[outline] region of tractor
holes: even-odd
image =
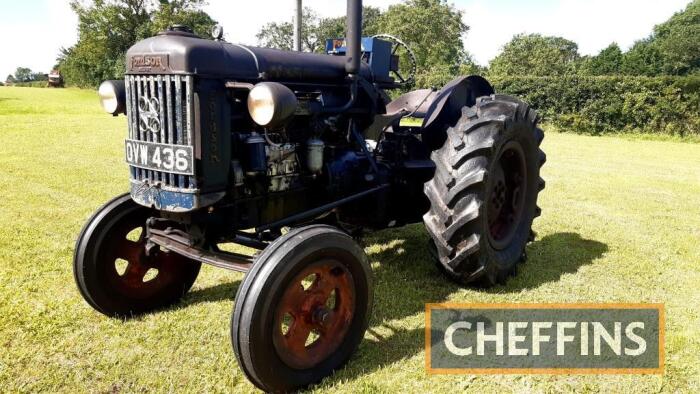
[[[526,257],[526,244],[533,240],[532,222],[541,213],[536,200],[545,183],[539,175],[546,156],[539,147],[544,137],[534,110],[517,98],[496,94],[487,80],[478,76],[458,77],[440,89],[408,90],[417,68],[409,46],[393,36],[362,37],[362,0],[347,0],[347,38],[328,40],[326,55],[252,47],[225,42],[221,28],[215,28],[211,38],[200,38],[187,26],[176,25],[131,47],[126,54],[126,74],[123,80],[105,82],[98,88],[102,106],[111,115],[125,114],[129,128],[123,151],[129,171],[129,192],[106,203],[88,220],[78,237],[74,255],[74,279],[87,304],[106,316],[127,318],[176,304],[194,284],[202,263],[246,274],[235,296],[230,335],[239,366],[254,385],[265,391],[282,392],[303,388],[321,380],[346,363],[360,343],[368,326],[373,300],[372,271],[358,237],[365,231],[387,229],[423,222],[429,236],[428,248],[445,277],[463,284],[493,285],[504,282]],[[390,90],[408,92],[392,100]]]
[[[47,87],[54,88],[59,88],[64,86],[64,81],[62,76],[59,70],[55,69],[54,68],[47,76],[48,80],[47,83]]]

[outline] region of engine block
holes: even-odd
[[[267,163],[267,174],[269,181],[269,192],[279,192],[289,190],[295,181],[299,176],[299,165],[296,154],[296,148],[294,144],[283,144],[281,145],[269,145],[266,147]]]

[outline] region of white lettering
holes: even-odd
[[[163,154],[164,154],[166,158],[162,166],[168,170],[172,170],[174,166],[174,158],[173,149],[171,148],[164,148],[163,150]]]
[[[588,339],[588,322],[581,322],[581,341],[580,345],[581,355],[586,356],[588,355],[589,340]]]
[[[187,152],[185,150],[179,149],[175,152],[176,157],[176,161],[175,166],[178,171],[184,171],[188,170]]]
[[[602,323],[598,322],[593,322],[594,348],[594,355],[598,356],[601,355],[601,338],[605,341],[610,349],[617,355],[621,355],[622,350],[621,349],[621,322],[614,322],[614,337],[606,330]]]
[[[147,147],[146,145],[139,145],[138,148],[140,149],[140,153],[141,161],[142,165],[147,165],[148,154]]]
[[[566,329],[571,329],[576,327],[577,323],[575,322],[557,322],[557,355],[561,356],[565,355],[565,344],[568,342],[573,342],[575,337],[572,335],[566,335]]]
[[[533,331],[532,344],[532,355],[540,355],[540,343],[549,342],[551,336],[547,335],[542,335],[541,332],[542,329],[548,329],[552,327],[552,322],[533,322],[532,327]]]
[[[504,351],[503,328],[503,322],[496,322],[496,333],[489,335],[485,334],[485,326],[484,322],[477,322],[477,355],[484,355],[484,343],[488,341],[489,342],[496,342],[496,355],[503,355]]]
[[[638,328],[642,331],[646,325],[642,322],[633,322],[626,326],[625,333],[629,339],[637,344],[637,349],[633,349],[625,348],[625,355],[638,356],[645,353],[647,345],[645,339],[641,337],[634,332],[634,329]]]
[[[593,350],[592,355],[599,356],[604,352],[603,343],[618,356],[639,356],[645,353],[648,345],[642,334],[645,328],[645,322],[632,322],[626,325],[623,333],[621,322],[611,322],[614,327],[608,327],[600,322],[561,322],[543,321],[525,322],[521,321],[499,322],[495,321],[485,322],[477,322],[457,321],[449,326],[444,333],[444,340],[447,350],[457,356],[486,355],[488,345],[488,353],[503,356],[505,350],[509,356],[539,356],[556,342],[556,355],[561,356],[567,356],[567,344],[577,347],[576,341],[580,341],[580,356],[589,356],[590,350],[591,334],[593,338]],[[459,330],[471,331],[475,328],[476,334],[476,353],[473,344],[466,345],[464,342],[454,343]],[[623,347],[623,340],[626,336],[630,340],[629,346]],[[570,345],[569,354],[573,350]],[[610,332],[606,328],[613,328]]]
[[[463,322],[456,322],[450,325],[446,330],[444,336],[444,341],[447,348],[450,352],[458,356],[466,356],[472,354],[472,348],[471,346],[463,348],[458,347],[454,344],[453,337],[456,331],[460,329],[464,329],[467,330],[471,329],[471,323],[462,321]]]
[[[528,349],[522,349],[517,347],[518,343],[524,343],[526,339],[526,335],[517,335],[517,329],[524,329],[528,327],[528,322],[508,322],[508,355],[528,355],[529,351]]]
[[[153,156],[151,160],[153,164],[154,164],[158,167],[161,167],[162,163],[161,159],[160,158],[160,148],[156,147],[154,151],[154,152]]]

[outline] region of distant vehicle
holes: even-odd
[[[57,88],[59,87],[63,87],[64,82],[59,70],[52,70],[48,75],[48,87],[53,87]]]

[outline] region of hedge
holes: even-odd
[[[40,88],[44,88],[48,87],[48,81],[31,81],[29,82],[18,82],[12,83],[11,87],[12,86],[17,87],[29,87]]]
[[[543,121],[551,123],[559,127],[581,133],[598,134],[620,132],[654,133],[685,137],[700,137],[700,76],[686,77],[639,77],[617,76],[588,77],[582,76],[566,76],[564,77],[509,77],[495,78],[491,80],[497,92],[521,97],[537,110]]]

